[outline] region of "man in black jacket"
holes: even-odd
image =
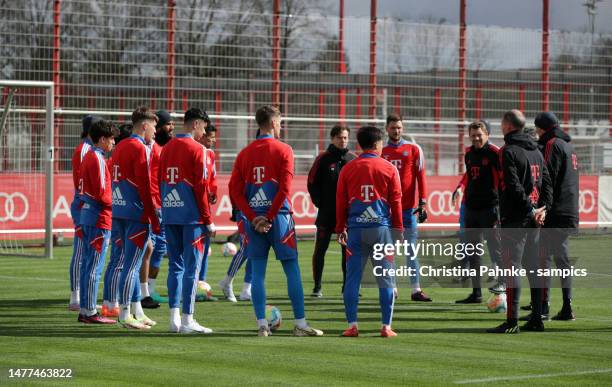
[[[553,195],[552,206],[547,213],[542,234],[542,251],[548,268],[549,268],[552,256],[558,269],[571,269],[568,251],[568,241],[569,235],[577,232],[579,221],[579,176],[577,158],[571,142],[571,137],[561,130],[557,117],[552,112],[544,112],[537,115],[535,119],[536,130],[539,136],[538,146],[544,157],[550,176],[553,189]],[[572,276],[561,279],[563,299],[563,305],[561,311],[552,320],[575,320],[571,305],[572,291]],[[548,317],[548,296],[550,285],[550,281],[544,289],[542,311],[543,317]]]
[[[498,193],[500,175],[499,162],[499,156],[500,148],[489,142],[489,131],[484,122],[476,121],[469,125],[468,130],[473,145],[468,147],[464,156],[467,177],[464,198],[465,207],[464,212],[465,242],[476,244],[482,242],[483,236],[486,240],[491,258],[495,266],[499,266],[499,259],[501,252],[500,239],[498,229],[499,224]],[[476,270],[477,275],[472,278],[473,291],[466,299],[456,300],[457,304],[482,303],[480,268],[481,264],[480,255],[473,253],[467,255],[465,259],[471,268]]]
[[[543,223],[552,202],[552,188],[549,175],[544,160],[535,143],[523,130],[525,123],[524,115],[517,109],[505,113],[501,123],[505,144],[501,150],[500,161],[502,173],[500,197],[500,206],[502,233],[502,264],[504,270],[523,267],[526,271],[530,282],[533,311],[532,317],[521,329],[531,331],[544,331],[544,326],[541,317],[542,284],[538,282],[535,273],[538,268],[539,246],[539,228]],[[490,333],[518,333],[518,304],[520,297],[520,277],[516,275],[507,275],[507,320],[497,327],[486,331]]]
[[[317,157],[309,173],[307,186],[313,203],[318,209],[318,215],[315,223],[317,228],[315,244],[312,261],[314,285],[312,297],[322,297],[321,286],[322,275],[324,264],[324,258],[334,231],[336,220],[336,189],[341,168],[357,156],[348,150],[348,140],[351,129],[342,125],[335,125],[330,132],[331,142],[327,150]],[[346,250],[343,245],[342,255],[343,289],[346,269],[345,263],[346,259]]]

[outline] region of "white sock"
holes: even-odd
[[[89,316],[93,316],[97,314],[97,309],[93,308],[95,309],[87,310],[86,315]]]
[[[111,301],[110,304],[111,308],[118,308],[119,306],[119,305],[118,301]]]
[[[140,283],[141,291],[143,299],[145,297],[150,297],[149,289],[148,284],[148,282],[144,282],[146,283]]]
[[[180,313],[179,308],[170,308],[170,318],[173,323],[177,321],[178,319],[180,322]]]
[[[79,314],[87,316],[88,310],[85,308],[80,308]]]
[[[107,308],[110,308],[111,306],[111,305],[110,301],[106,300],[103,300],[103,306]]]
[[[140,302],[139,301],[137,302],[132,302],[131,305],[131,309],[133,314],[135,315],[136,319],[140,319],[144,317],[145,317],[145,315]]]
[[[294,321],[294,325],[301,329],[303,329],[307,327],[308,325],[305,318],[300,318],[302,319],[295,319]]]
[[[257,322],[258,329],[260,327],[268,327],[269,325],[267,320],[265,319],[258,319]]]
[[[124,321],[128,320],[130,315],[130,305],[128,304],[124,305],[120,305],[120,307],[119,320]]]
[[[183,313],[181,317],[181,324],[185,326],[186,326],[193,322],[193,315],[191,314],[185,314]]]
[[[251,293],[251,283],[244,282],[242,292]]]
[[[354,328],[358,328],[358,323],[356,322],[353,322],[349,323],[349,328],[356,327]]]
[[[147,281],[148,286],[150,295],[155,293],[155,285],[156,279],[154,278],[148,278]]]
[[[387,324],[383,324],[382,326],[383,330],[384,328],[391,329],[391,326]]]
[[[227,286],[231,286],[233,282],[233,277],[232,277],[228,275],[227,274],[223,281],[226,285]]]
[[[72,304],[79,304],[80,300],[79,291],[77,288],[77,290],[71,291],[70,302]]]
[[[411,284],[412,290],[412,294],[414,294],[421,291],[420,284],[421,283],[413,283],[415,284]]]

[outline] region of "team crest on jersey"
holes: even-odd
[[[124,199],[121,192],[119,187],[118,186],[113,190],[112,195],[112,205],[121,206],[126,206],[127,202]]]
[[[368,206],[362,213],[359,217],[356,218],[356,222],[361,223],[380,223],[380,218],[378,215],[371,206]]]
[[[163,207],[168,208],[173,208],[184,207],[185,203],[182,200],[177,190],[176,189],[172,189],[165,197],[163,203]]]
[[[489,162],[489,159],[485,157],[485,158],[482,159],[482,164],[483,166],[487,166]]]
[[[254,196],[250,199],[249,204],[251,208],[257,207],[261,207],[270,206],[272,203],[272,201],[268,199],[268,198],[263,189],[261,186]]]
[[[406,157],[410,154],[409,153],[406,149],[405,152],[404,150],[402,154],[405,158]]]

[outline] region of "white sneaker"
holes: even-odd
[[[181,326],[181,322],[180,317],[177,319],[172,319],[170,320],[169,331],[173,333],[179,333]]]
[[[296,336],[300,337],[313,336],[323,336],[324,332],[320,330],[307,326],[304,328],[300,328],[296,326],[295,326],[293,331],[293,335]]]
[[[179,331],[179,333],[190,334],[197,334],[195,333],[204,334],[209,334],[213,333],[212,329],[207,328],[202,326],[199,324],[194,320],[191,320],[188,325],[181,325]]]
[[[242,301],[250,301],[251,299],[251,294],[250,290],[244,289],[240,294],[239,296],[239,300]]]
[[[225,298],[229,301],[234,303],[238,302],[235,296],[233,291],[233,287],[231,282],[226,282],[224,278],[219,284],[221,288]]]
[[[272,335],[271,330],[266,326],[262,326],[258,328],[258,332],[257,336],[262,337],[267,337]]]

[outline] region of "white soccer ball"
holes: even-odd
[[[234,243],[228,242],[223,244],[222,248],[222,252],[223,256],[228,257],[230,257],[236,254],[238,250],[236,245]]]
[[[507,308],[507,298],[505,292],[500,294],[492,294],[490,298],[488,299],[487,303],[487,307],[490,312],[497,313],[502,313],[506,312]]]

